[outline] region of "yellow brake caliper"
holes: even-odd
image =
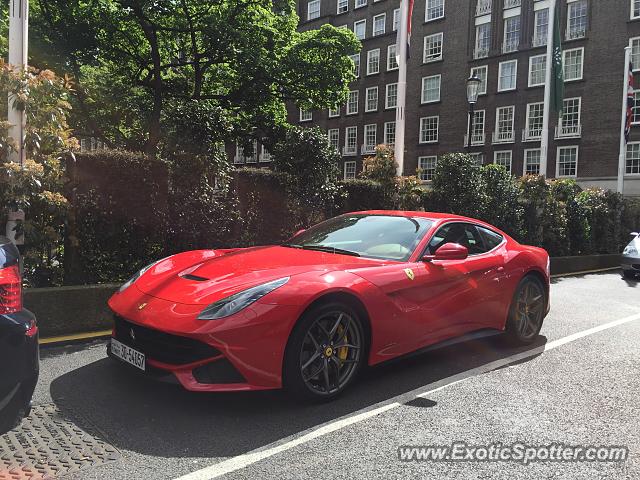
[[[343,362],[347,359],[348,351],[348,347],[345,346],[338,349],[337,355],[339,359]],[[344,328],[340,325],[338,329],[339,335],[341,335],[344,330]],[[346,343],[348,343],[348,339],[346,335],[341,339]]]

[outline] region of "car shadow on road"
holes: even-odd
[[[156,382],[106,357],[56,378],[50,388],[52,398],[70,420],[83,427],[83,423],[90,422],[86,427],[101,432],[105,440],[120,449],[147,455],[165,457],[223,457],[239,455],[423,386],[521,352],[530,351],[533,358],[543,352],[546,338],[540,335],[532,346],[516,348],[507,347],[499,336],[469,341],[366,369],[355,384],[339,399],[327,404],[301,404],[280,391],[215,394],[188,392],[175,385]]]

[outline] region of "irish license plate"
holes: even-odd
[[[123,361],[132,365],[140,370],[145,371],[145,364],[146,362],[144,354],[123,344],[116,340],[112,338],[111,341],[111,353],[115,356]]]

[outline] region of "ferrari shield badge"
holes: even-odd
[[[414,280],[415,276],[415,275],[412,269],[410,268],[405,268],[404,271],[406,275],[410,280]]]
[[[138,306],[138,310],[140,310],[144,309],[147,305],[147,303],[142,303]]]

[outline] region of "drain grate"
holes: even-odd
[[[115,448],[77,426],[66,418],[63,412],[54,404],[34,406],[29,417],[22,422],[21,426],[0,438],[0,480],[34,480],[49,479],[89,467],[103,464],[120,458],[120,454]]]

